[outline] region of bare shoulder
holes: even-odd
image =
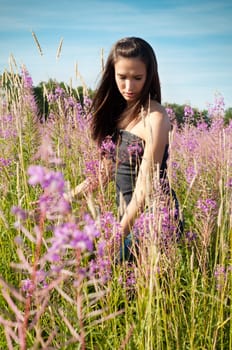
[[[146,119],[150,122],[148,123],[154,126],[158,126],[167,130],[168,132],[171,128],[171,125],[170,120],[166,111],[165,107],[164,107],[156,101],[152,100],[150,103],[149,109],[146,112]]]

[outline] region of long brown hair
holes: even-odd
[[[141,107],[146,105],[149,98],[161,103],[161,93],[157,62],[155,54],[151,46],[143,39],[135,37],[129,37],[118,40],[112,48],[105,65],[102,77],[93,100],[91,107],[92,118],[91,121],[91,130],[93,139],[100,145],[106,136],[112,135],[115,131],[118,125],[122,125],[121,115],[123,115],[124,123],[126,115],[126,124],[133,120],[133,118],[139,114]],[[128,58],[139,58],[146,65],[147,77],[140,97],[132,107],[127,108],[127,103],[118,90],[115,79],[115,63],[119,57]]]

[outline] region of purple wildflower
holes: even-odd
[[[10,165],[12,161],[9,159],[5,159],[0,157],[0,169],[2,167],[6,167]]]
[[[66,248],[70,242],[73,236],[73,231],[77,230],[77,226],[73,223],[66,223],[59,226],[55,227],[54,232],[53,230],[54,235],[52,239],[52,243],[48,251],[48,256],[49,260],[55,262],[60,260],[60,258],[64,253]]]
[[[157,233],[155,229],[155,225],[153,225],[153,224],[155,220],[153,213],[142,213],[135,221],[134,227],[133,228],[134,234],[140,237],[145,236],[150,231],[150,227],[154,227],[154,233]],[[151,224],[152,222],[152,226]]]
[[[31,77],[25,67],[24,65],[21,70],[23,84],[24,88],[31,90],[33,86],[33,82]]]
[[[117,243],[118,242],[119,242],[121,238],[121,228],[119,223],[114,216],[112,212],[106,212],[100,216],[100,225],[102,234],[106,241],[107,241],[113,238],[112,237],[113,231],[114,233],[114,237]]]
[[[175,113],[172,108],[168,107],[166,107],[166,111],[168,115],[168,116],[172,122],[173,121],[174,121],[176,117],[175,114]]]
[[[76,102],[73,98],[73,97],[70,96],[70,97],[65,98],[64,101],[65,106],[65,110],[69,110],[69,108],[74,108],[76,104]]]
[[[12,214],[16,216],[19,219],[23,220],[23,221],[27,219],[28,215],[28,213],[24,210],[18,206],[13,206],[11,209]]]
[[[37,166],[31,165],[28,169],[28,174],[30,177],[28,181],[29,184],[33,186],[37,185],[38,184],[42,185],[46,172],[45,168],[41,166]]]
[[[215,211],[217,204],[215,200],[208,198],[204,200],[200,199],[198,199],[197,204],[197,208],[199,208],[203,213],[207,215],[211,213],[213,212],[211,211]]]
[[[166,207],[164,207],[160,209],[162,220],[162,233],[164,234],[168,234],[174,232],[175,227],[172,226],[170,212],[170,208]]]
[[[172,161],[170,165],[171,165],[171,170],[172,168],[171,172],[172,176],[173,179],[177,179],[177,172],[180,168],[180,166],[179,162],[173,161]]]
[[[84,96],[84,102],[83,100],[84,106],[85,108],[89,109],[90,105],[91,107],[92,101],[88,96]]]
[[[101,154],[105,156],[108,156],[110,159],[113,155],[114,157],[116,146],[114,142],[113,142],[111,137],[109,136],[107,137],[103,140],[103,141],[101,145]]]
[[[180,168],[180,164],[178,162],[174,161],[172,161],[171,165],[173,170],[174,169],[179,169]]]
[[[196,150],[199,145],[196,139],[190,138],[189,138],[186,143],[186,147],[189,152],[192,153]]]
[[[52,193],[54,194],[44,194],[40,196],[39,200],[39,204],[41,212],[46,213],[46,216],[52,218],[51,216],[55,214],[59,214],[64,215],[69,213],[70,211],[70,203],[62,196],[56,193]]]
[[[5,114],[7,115],[0,116],[1,125],[0,130],[0,137],[6,139],[8,139],[12,137],[15,137],[17,133],[13,126],[13,116],[10,114]]]
[[[59,97],[63,97],[64,95],[64,90],[59,86],[58,85],[55,89],[55,96],[57,100]]]
[[[100,236],[100,233],[96,226],[96,224],[94,220],[93,220],[89,214],[87,214],[84,216],[84,220],[85,224],[83,230],[83,231],[91,240],[95,239],[95,238]]]
[[[61,172],[56,172],[50,171],[46,173],[43,179],[42,185],[41,183],[42,188],[51,193],[57,192],[55,193],[63,194],[64,192],[65,187],[65,183],[63,175]]]
[[[120,225],[116,220],[111,212],[106,212],[100,216],[100,223],[101,237],[99,233],[100,238],[96,246],[96,254],[95,258],[91,260],[89,268],[90,274],[97,276],[102,279],[103,283],[110,279],[112,275],[112,258],[116,256],[116,252],[118,252],[121,241],[121,229]]]
[[[130,156],[138,157],[142,153],[143,149],[139,143],[132,143],[134,144],[130,144],[127,148],[128,152]]]
[[[96,177],[98,172],[99,166],[99,160],[89,160],[91,161],[86,161],[85,163],[85,167],[84,174],[87,176],[92,176]]]
[[[218,117],[220,117],[224,115],[224,111],[225,107],[224,97],[220,94],[219,93],[215,94],[214,104],[213,105],[211,104],[208,105],[208,112],[209,116],[213,118]]]
[[[56,97],[52,92],[48,94],[47,97],[48,102],[53,103],[51,102],[55,102],[56,98]]]
[[[91,260],[89,264],[89,269],[90,275],[97,277],[101,279],[103,284],[104,283],[107,282],[111,277],[112,276],[111,261],[108,257],[97,256],[96,258]]]
[[[48,218],[52,219],[55,214],[60,214],[64,215],[70,212],[70,203],[65,199],[63,195],[65,190],[65,183],[63,175],[61,172],[57,172],[51,171],[43,167],[39,166],[29,166],[28,173],[30,177],[28,182],[33,186],[39,184],[45,192],[40,196],[39,203],[41,212],[45,213]]]
[[[61,194],[64,193],[65,184],[63,176],[63,174],[59,172],[50,171],[47,169],[41,166],[33,166],[33,165],[28,168],[28,173],[30,177],[28,181],[30,185],[34,186],[35,185],[40,184],[43,189],[46,189],[47,192],[52,193],[56,192]]]
[[[127,287],[130,287],[135,285],[136,283],[136,279],[134,270],[131,270],[128,276],[127,275],[126,283]]]
[[[206,132],[207,131],[209,126],[208,125],[206,122],[202,121],[201,121],[197,123],[197,129],[202,132]]]
[[[77,224],[68,222],[55,227],[54,230],[54,235],[51,241],[51,245],[48,251],[48,260],[52,262],[56,262],[60,260],[67,250],[68,249],[79,249],[82,251],[87,251],[92,252],[94,247],[94,241],[95,237],[99,236],[99,232],[94,221],[87,215],[84,222],[83,228],[78,228]]]
[[[195,169],[194,166],[191,165],[187,167],[185,171],[186,173],[186,179],[188,183],[192,183],[191,182],[194,178],[196,175],[197,174]]]
[[[107,245],[105,240],[102,240],[98,242],[97,249],[97,253],[99,257],[103,257],[104,255],[105,250],[106,246]]]
[[[93,242],[89,236],[84,232],[79,230],[75,230],[74,232],[73,230],[73,237],[70,242],[70,246],[75,249],[81,249],[79,250],[84,251],[86,250],[91,252],[92,250],[93,252]]]
[[[194,114],[194,113],[193,109],[189,106],[188,105],[184,107],[184,116],[189,118],[190,120]]]
[[[31,296],[34,288],[34,285],[31,279],[25,279],[21,281],[21,287],[23,292],[25,292],[27,296]]]
[[[37,113],[37,106],[33,92],[33,83],[32,79],[29,74],[24,65],[22,68],[21,74],[22,72],[22,81],[24,89],[23,99],[27,106],[29,106],[30,110],[34,112],[35,113]]]

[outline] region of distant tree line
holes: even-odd
[[[83,105],[84,101],[84,97],[87,96],[91,99],[94,95],[94,90],[87,88],[84,86],[79,86],[75,88],[69,86],[63,82],[58,82],[50,78],[47,82],[41,82],[36,86],[32,87],[34,95],[38,110],[38,115],[46,119],[49,114],[49,106],[48,95],[54,93],[57,87],[61,88],[68,96],[72,96],[72,98]],[[198,121],[203,121],[210,125],[211,120],[208,111],[206,110],[201,111],[196,108],[191,108],[192,113],[191,118],[186,118],[185,111],[186,105],[181,105],[174,103],[165,103],[164,106],[171,111],[175,119],[178,126],[180,127],[188,120],[192,124],[197,125]],[[6,79],[6,76],[0,74],[0,87],[5,88],[11,91],[16,91],[17,87],[12,87],[13,82],[21,80],[21,77],[17,75],[16,79]],[[225,110],[224,118],[225,124],[228,124],[232,118],[232,107],[230,107]]]
[[[58,82],[54,80],[50,79],[49,80],[48,82],[40,82],[37,86],[33,87],[33,91],[36,103],[37,103],[38,111],[39,115],[44,115],[42,116],[46,119],[49,113],[49,109],[48,94],[54,94],[57,87],[61,88],[64,92],[66,92],[68,96],[72,96],[75,100],[83,105],[84,101],[84,96],[88,96],[91,100],[95,92],[91,89],[84,86],[79,86],[75,88],[69,86],[63,82]]]
[[[192,115],[190,116],[186,116],[186,105],[181,105],[174,103],[163,103],[166,108],[166,109],[172,111],[177,124],[179,127],[183,125],[188,121],[189,123],[194,125],[196,126],[199,121],[203,121],[207,123],[208,124],[210,124],[210,119],[208,115],[208,111],[206,110],[201,111],[196,108],[192,108],[189,106],[191,110]],[[170,114],[170,118],[172,119],[172,117]]]

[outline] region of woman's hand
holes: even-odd
[[[71,202],[74,197],[78,197],[87,195],[91,190],[90,187],[90,180],[87,178],[73,189],[68,189],[68,191],[63,195],[64,197],[67,201]]]

